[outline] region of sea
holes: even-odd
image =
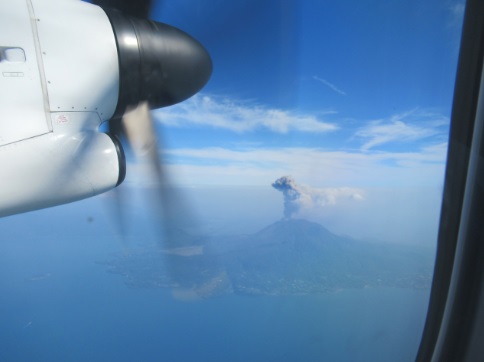
[[[1,220],[0,257],[0,362],[29,361],[305,361],[413,361],[419,345],[427,309],[430,290],[382,288],[343,289],[322,294],[282,296],[243,296],[231,294],[206,299],[180,300],[167,289],[138,288],[126,285],[122,275],[108,273],[102,262],[130,246],[113,237],[113,230],[95,215],[81,216],[70,209],[64,209],[62,216],[55,212],[47,211],[25,216],[16,216]]]

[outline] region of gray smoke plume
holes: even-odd
[[[298,186],[293,179],[289,176],[283,176],[275,181],[271,186],[282,192],[284,196],[284,217],[289,218],[295,213],[299,210],[299,205],[296,201],[301,197],[301,193],[298,189]]]
[[[321,206],[335,205],[338,199],[342,198],[356,200],[364,200],[363,193],[361,190],[347,187],[337,188],[325,188],[321,189],[309,187],[305,185],[298,185],[292,177],[288,176],[282,176],[271,185],[277,190],[282,192],[284,197],[284,218],[291,218],[303,208],[307,208]]]

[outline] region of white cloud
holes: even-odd
[[[303,191],[301,198],[297,201],[301,203],[301,206],[306,208],[332,206],[337,204],[337,202],[343,199],[361,201],[365,199],[365,192],[361,189],[348,187],[328,188],[314,188],[303,184],[299,188]]]
[[[346,95],[346,92],[345,92],[338,88],[333,84],[322,78],[315,76],[313,76],[313,79],[317,81],[322,83],[328,87],[332,90],[344,96]]]
[[[451,47],[449,50],[451,50],[456,58],[459,52],[461,37],[463,21],[465,10],[465,0],[449,0],[445,2],[448,13],[448,18],[446,24],[451,33]]]
[[[172,176],[175,183],[185,185],[270,185],[278,176],[290,174],[296,177],[300,182],[322,188],[334,188],[349,187],[353,188],[403,186],[421,186],[442,187],[447,149],[446,140],[449,120],[441,115],[425,110],[412,110],[386,119],[369,122],[355,133],[353,140],[364,140],[360,149],[326,149],[319,147],[287,147],[281,146],[272,148],[246,143],[246,147],[236,146],[229,148],[216,146],[199,148],[169,148],[164,151],[168,163],[165,167]],[[155,112],[167,125],[182,126],[191,122],[201,125],[229,129],[240,133],[263,127],[276,132],[287,132],[294,129],[322,132],[329,126],[311,117],[306,118],[284,111],[248,106],[227,101],[218,101],[214,98],[198,96],[194,100],[182,103],[175,111],[159,110]],[[143,164],[130,164],[127,183],[146,183],[149,178],[143,178]],[[406,151],[394,152],[376,146],[400,142],[410,142]]]
[[[387,120],[379,120],[371,121],[365,126],[360,129],[356,132],[356,136],[366,140],[361,149],[366,151],[377,146],[393,142],[399,142],[398,143],[415,141],[434,136],[446,134],[449,121],[447,118],[432,113],[414,110],[405,113],[394,115]]]
[[[455,2],[449,6],[449,9],[453,17],[452,25],[453,23],[461,24],[465,11],[465,2],[461,1],[457,1]]]
[[[355,188],[401,186],[421,186],[442,187],[447,147],[446,142],[425,147],[415,152],[379,152],[335,151],[313,148],[240,149],[236,150],[217,147],[197,149],[186,148],[178,149],[170,149],[165,151],[170,163],[165,166],[175,183],[185,185],[269,185],[278,177],[289,174],[294,175],[300,182],[321,188],[333,188],[350,187]],[[127,183],[145,183],[150,181],[143,171],[143,164],[129,164]]]
[[[313,133],[322,133],[337,130],[337,125],[321,121],[317,117],[279,109],[256,106],[221,98],[204,95],[196,95],[188,100],[172,107],[157,110],[153,112],[155,118],[165,125],[170,126],[178,126],[197,125],[229,130],[240,133],[262,129],[267,129],[273,132],[284,133],[295,131]]]

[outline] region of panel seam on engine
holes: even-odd
[[[34,9],[31,0],[27,0],[27,5],[29,12],[31,23],[34,44],[36,52],[37,63],[39,71],[41,87],[42,89],[45,118],[49,131],[53,133],[53,128],[52,123],[50,117],[50,108],[46,78],[44,68],[39,36],[37,25],[37,21],[41,21],[35,17]]]

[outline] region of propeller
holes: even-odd
[[[175,254],[179,248],[193,247],[193,237],[189,237],[185,230],[194,225],[194,218],[190,216],[190,210],[181,194],[169,180],[160,152],[160,148],[150,110],[176,104],[190,97],[199,91],[209,80],[212,70],[212,61],[206,49],[196,40],[181,30],[166,24],[148,20],[152,1],[129,1],[97,0],[92,3],[101,6],[110,20],[116,40],[119,63],[119,95],[117,107],[112,118],[108,123],[109,134],[115,138],[125,140],[139,160],[149,165],[155,184],[153,190],[156,195],[149,195],[154,213],[163,215],[162,229],[163,233],[160,244],[162,251]],[[115,196],[118,210],[118,221],[123,225],[122,196],[118,189]]]
[[[109,123],[110,132],[116,135],[123,133],[120,121],[128,107],[135,107],[141,102],[146,101],[150,109],[160,108],[178,103],[190,97],[199,91],[209,80],[212,70],[212,63],[209,54],[201,44],[185,32],[166,24],[138,18],[127,15],[116,9],[105,8],[105,12],[111,22],[116,39],[120,71],[118,104],[112,119]]]

